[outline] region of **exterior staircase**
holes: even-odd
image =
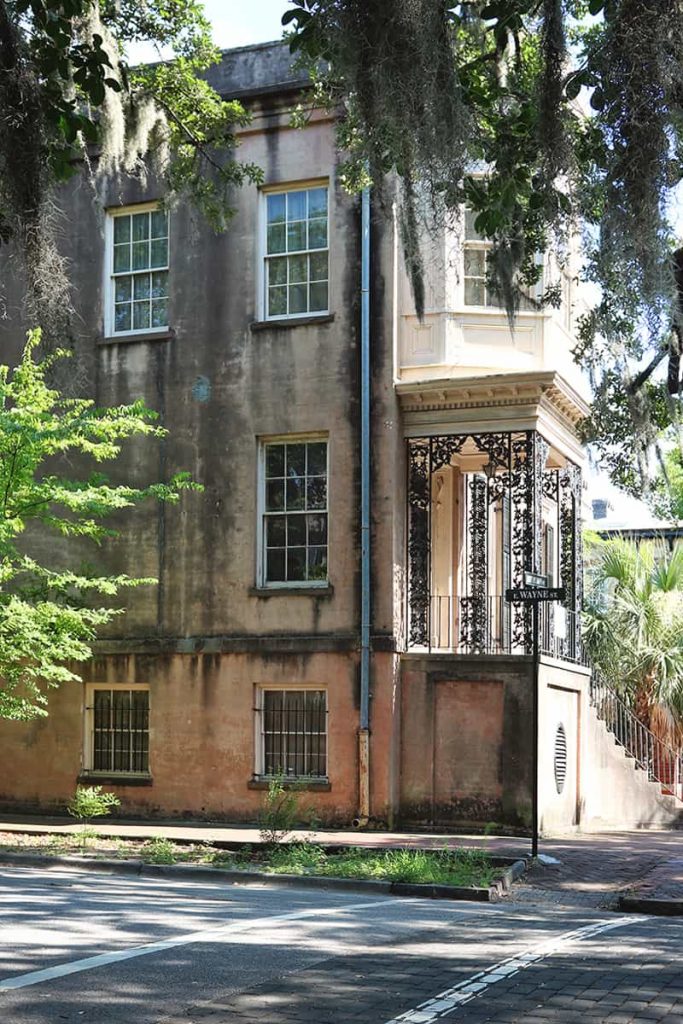
[[[602,826],[616,828],[683,826],[683,751],[675,749],[660,739],[643,725],[621,698],[599,675],[593,674],[590,685],[590,702],[594,713],[589,716],[589,748],[591,752],[591,767],[600,783],[591,787],[581,819],[591,830]]]

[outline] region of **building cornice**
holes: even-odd
[[[589,413],[588,403],[561,375],[553,371],[537,371],[525,373],[509,373],[467,378],[434,379],[422,382],[412,381],[395,384],[403,412],[436,412],[442,410],[469,410],[499,408],[535,408],[555,417],[574,432],[579,424]]]

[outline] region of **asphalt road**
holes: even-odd
[[[0,1024],[57,1024],[62,1021],[101,1024],[277,1024],[293,1022],[308,1024],[428,1024],[443,1020],[516,1024],[654,1021],[683,1024],[683,920],[626,916],[589,909],[524,904],[495,906],[366,896],[358,893],[153,881],[114,875],[16,868],[0,870]]]

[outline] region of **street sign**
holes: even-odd
[[[509,602],[518,602],[533,603],[547,601],[564,601],[566,598],[566,588],[562,587],[553,588],[547,587],[526,586],[524,587],[508,589],[505,594],[505,600]]]
[[[523,577],[524,587],[528,587],[547,588],[549,583],[549,577],[545,574],[525,571]]]

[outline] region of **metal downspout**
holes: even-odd
[[[371,559],[370,493],[371,489],[370,456],[370,215],[370,191],[367,187],[362,191],[361,214],[361,454],[361,663],[358,765],[359,769],[359,801],[357,825],[362,826],[367,824],[370,814],[370,768],[369,761],[370,681]]]

